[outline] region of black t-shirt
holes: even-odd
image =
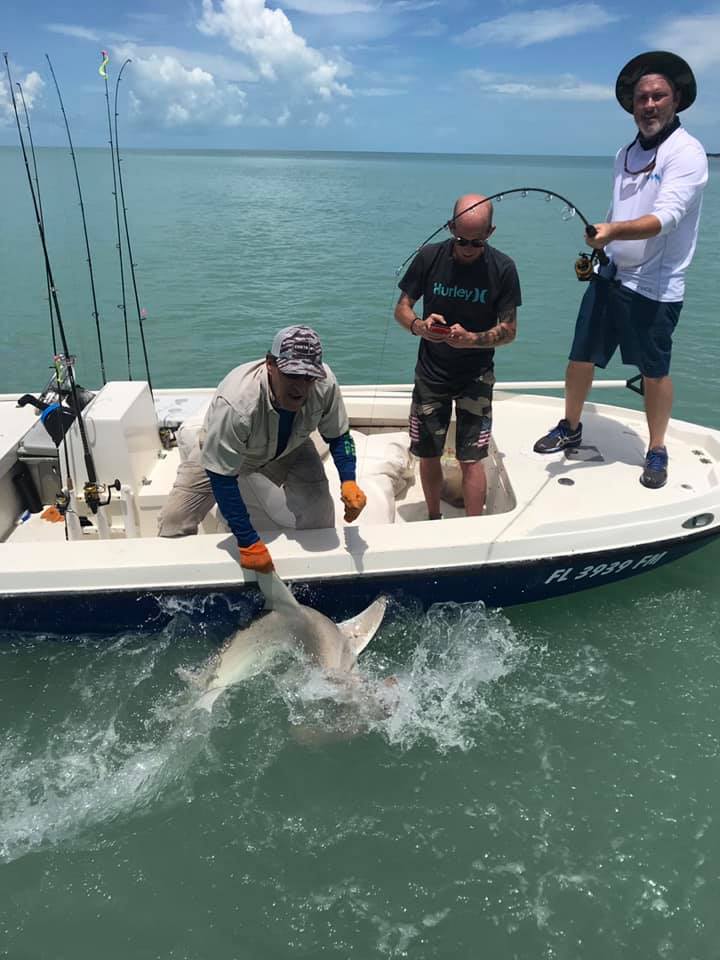
[[[400,282],[398,287],[414,301],[423,298],[423,319],[434,313],[442,315],[449,325],[458,323],[471,332],[487,331],[497,324],[498,314],[521,304],[521,295],[518,275],[513,259],[487,244],[482,256],[469,264],[458,263],[452,256],[453,239],[440,243],[427,245],[420,250]],[[493,364],[494,349],[458,349],[441,342],[431,342],[423,339],[420,344],[415,374],[431,384],[463,386]]]

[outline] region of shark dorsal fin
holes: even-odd
[[[257,573],[257,579],[258,585],[265,598],[265,610],[290,610],[299,609],[300,606],[283,580],[278,576],[277,571],[267,574]]]
[[[357,616],[337,624],[338,629],[346,638],[353,652],[357,656],[367,647],[382,622],[387,606],[387,598],[381,596]]]

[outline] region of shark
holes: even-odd
[[[257,574],[258,583],[265,598],[265,610],[248,626],[232,635],[200,677],[193,681],[203,689],[194,707],[211,712],[216,701],[229,687],[252,677],[267,669],[281,651],[299,647],[309,660],[338,682],[352,682],[356,669],[358,656],[370,643],[381,624],[389,601],[381,596],[355,617],[337,624],[313,608],[299,603],[277,573],[268,574]]]

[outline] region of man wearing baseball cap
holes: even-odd
[[[616,81],[616,97],[623,109],[632,114],[639,131],[631,143],[619,150],[615,159],[613,196],[607,222],[595,224],[595,235],[584,239],[594,250],[604,248],[610,260],[591,281],[581,303],[566,374],[565,417],[534,445],[537,453],[553,453],[582,444],[581,412],[593,378],[594,366],[605,367],[619,345],[623,362],[637,366],[642,376],[649,441],[640,483],[653,490],[666,484],[668,464],[665,436],[671,412],[673,391],[669,373],[673,332],[683,304],[685,273],[693,257],[697,240],[703,190],[709,170],[704,147],[682,127],[677,114],[689,107],[696,98],[696,81],[687,62],[671,52],[653,51],[634,56],[621,71]]]
[[[366,503],[365,495],[356,483],[356,457],[345,408],[334,374],[322,361],[322,348],[317,333],[308,326],[296,325],[279,330],[265,359],[235,367],[219,385],[211,402],[197,444],[186,461],[182,462],[174,485],[160,519],[160,535],[170,537],[193,534],[215,501],[239,544],[241,566],[266,574],[274,568],[269,552],[255,530],[241,492],[244,478],[259,472],[284,490],[288,509],[295,515],[296,529],[334,527],[334,509],[322,460],[309,436],[316,428],[327,443],[340,477],[345,522],[356,520]]]

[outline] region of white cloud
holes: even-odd
[[[177,59],[170,56],[139,56],[135,53],[126,75],[130,92],[131,116],[142,124],[159,124],[166,128],[208,127],[216,125],[233,127],[242,124],[246,106],[246,94],[234,84],[218,80],[210,73],[198,67],[187,68]]]
[[[46,24],[46,29],[50,31],[58,34],[100,43],[101,41],[99,34],[94,30],[82,26],[76,25],[56,23]]]
[[[325,127],[329,124],[330,119],[328,115],[322,111],[317,114],[315,121],[315,125],[320,128]]]
[[[31,112],[38,100],[45,85],[40,75],[34,71],[29,71],[23,79],[19,79],[28,111]],[[0,125],[15,124],[15,116],[6,76],[0,74]],[[17,90],[15,88],[16,101],[21,123],[23,125],[23,112],[22,103]],[[18,77],[13,77],[13,83],[18,82]],[[23,136],[26,130],[23,126]]]
[[[341,15],[355,13],[366,13],[377,9],[377,4],[366,2],[366,0],[284,0],[283,7],[305,13],[320,15]]]
[[[478,69],[463,71],[463,76],[476,83],[477,92],[519,99],[530,100],[601,101],[614,99],[614,90],[609,86],[584,82],[570,74],[553,77],[533,78],[505,75]]]
[[[119,58],[146,59],[153,57],[159,59],[170,58],[176,60],[187,69],[198,67],[211,74],[217,79],[228,81],[232,83],[258,81],[257,71],[250,69],[247,64],[231,57],[167,45],[123,43],[113,48],[113,58],[110,65]]]
[[[407,94],[408,90],[386,87],[371,87],[369,88],[360,88],[355,91],[357,95],[369,97],[389,97]]]
[[[143,24],[155,26],[156,25],[165,23],[169,20],[168,14],[151,12],[128,12],[126,15],[129,19],[137,21]]]
[[[425,37],[427,38],[441,36],[447,32],[447,28],[446,24],[436,18],[430,18],[412,31],[412,35],[420,38]]]
[[[504,44],[521,47],[542,43],[596,29],[622,19],[619,15],[612,14],[597,3],[576,3],[558,7],[521,11],[483,22],[468,30],[457,38],[459,43],[470,46],[478,46],[490,44]]]
[[[93,29],[82,26],[55,23],[46,25],[46,30],[98,43],[113,44],[112,70],[118,57],[143,58],[155,57],[160,58],[170,57],[177,60],[188,69],[199,67],[217,77],[233,82],[252,82],[258,79],[257,71],[250,69],[247,64],[234,58],[198,50],[190,50],[171,45],[144,43],[130,38],[126,35],[110,32],[100,33]],[[161,14],[139,14],[127,14],[132,18],[153,23],[166,18]]]
[[[203,0],[203,13],[197,28],[208,36],[225,36],[234,49],[250,57],[264,79],[275,81],[281,76],[295,87],[303,86],[322,99],[329,100],[335,95],[350,96],[349,88],[339,79],[349,72],[349,66],[342,61],[329,59],[315,49],[308,46],[304,38],[295,33],[289,20],[282,10],[266,8],[264,0],[219,0],[217,7],[214,0]]]
[[[413,12],[424,10],[439,5],[440,0],[397,0],[392,5],[392,11]]]
[[[685,58],[694,71],[702,71],[720,63],[720,12],[708,14],[687,15],[666,21],[649,35],[649,41],[654,49],[671,50]]]

